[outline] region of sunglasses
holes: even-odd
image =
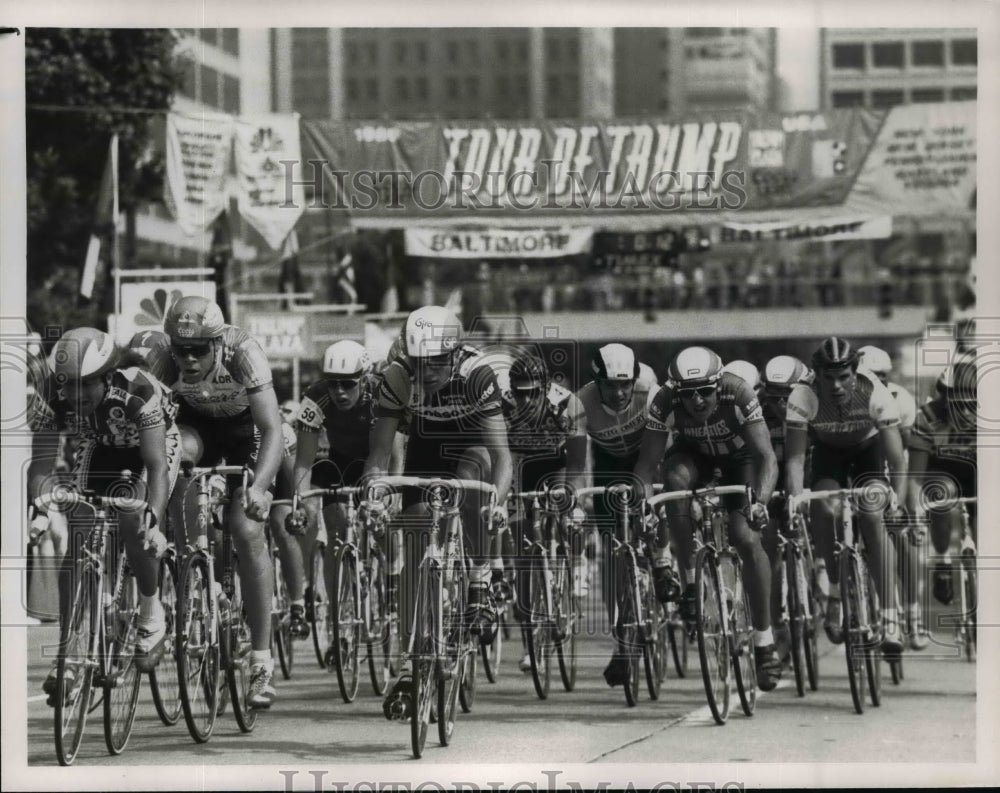
[[[683,388],[676,391],[681,398],[691,398],[696,395],[707,398],[716,393],[717,387],[713,385],[705,386],[693,388]]]
[[[335,389],[350,390],[358,386],[360,381],[357,379],[328,379],[327,381],[330,388]]]
[[[211,343],[207,344],[172,344],[171,349],[177,355],[182,357],[190,355],[197,357],[201,357],[207,354],[212,348]]]
[[[281,413],[286,414],[292,414],[296,411],[292,408],[281,408]]]
[[[781,398],[788,399],[791,393],[791,389],[765,387],[763,390],[764,395],[770,398]]]

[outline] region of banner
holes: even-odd
[[[286,171],[282,162],[300,164],[299,115],[275,115],[239,119],[235,126],[235,164],[237,176],[238,204],[240,214],[258,231],[272,249],[279,250],[283,242],[298,220],[305,208],[305,195],[302,185],[288,182],[285,177]]]
[[[888,215],[879,217],[827,218],[803,222],[761,222],[757,223],[723,222],[720,229],[720,243],[739,242],[750,242],[780,240],[824,240],[828,241],[889,238],[892,233],[892,218]]]
[[[312,357],[311,345],[307,345],[307,339],[311,339],[312,333],[308,323],[310,315],[284,312],[266,312],[251,310],[243,313],[240,319],[242,329],[259,342],[268,358],[279,359],[288,359]]]
[[[528,229],[435,229],[407,228],[404,232],[405,255],[444,258],[551,258],[590,252],[593,231],[588,228]]]
[[[115,339],[121,344],[127,343],[136,332],[148,330],[161,330],[167,309],[182,296],[199,295],[214,301],[216,297],[216,284],[211,281],[165,281],[161,282],[145,281],[134,281],[121,283],[121,312],[114,322]]]
[[[902,105],[891,109],[851,193],[851,200],[879,205],[897,214],[938,215],[943,207],[972,211],[976,181],[977,149],[976,101],[950,103]]]
[[[167,207],[184,233],[191,236],[204,232],[225,208],[227,197],[224,191],[226,175],[229,167],[233,122],[229,116],[185,116],[169,112],[166,125],[166,173],[164,199]]]

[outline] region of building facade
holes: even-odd
[[[977,33],[975,29],[887,28],[839,28],[821,30],[820,95],[824,107],[888,107],[896,104],[977,99]]]

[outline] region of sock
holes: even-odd
[[[829,597],[833,599],[840,599],[840,590],[839,583],[835,583],[831,582],[829,586]]]
[[[663,567],[668,567],[671,563],[671,557],[669,548],[665,548],[661,549],[657,549],[654,556],[654,567],[658,568]]]
[[[262,650],[253,649],[251,653],[251,666],[259,664],[263,664],[269,671],[273,671],[273,660],[270,649]]]
[[[159,590],[155,594],[147,596],[139,593],[139,617],[146,619],[150,619],[159,615],[162,611],[162,605],[160,601]]]
[[[883,612],[883,623],[886,625],[887,631],[897,632],[899,628],[899,617],[897,609],[893,608],[886,608]]]
[[[765,647],[775,643],[772,628],[767,629],[762,631],[758,630],[754,630],[754,647]]]
[[[685,569],[685,581],[687,586],[693,586],[695,582],[695,568]]]
[[[907,606],[907,611],[909,618],[911,622],[915,622],[920,619],[921,611],[920,607],[918,603],[913,603]]]
[[[296,605],[300,606],[304,608],[305,601],[304,597],[302,598],[298,598],[292,600],[290,605],[294,606]]]

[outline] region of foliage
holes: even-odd
[[[36,329],[51,325],[100,325],[112,297],[99,280],[93,302],[78,303],[78,289],[89,236],[95,230],[95,206],[112,133],[119,134],[119,177],[120,207],[126,212],[140,201],[158,199],[162,192],[163,163],[151,153],[151,139],[181,82],[181,64],[175,55],[177,36],[168,29],[27,29],[25,41],[27,212],[27,316]],[[109,237],[110,228],[96,229]]]

